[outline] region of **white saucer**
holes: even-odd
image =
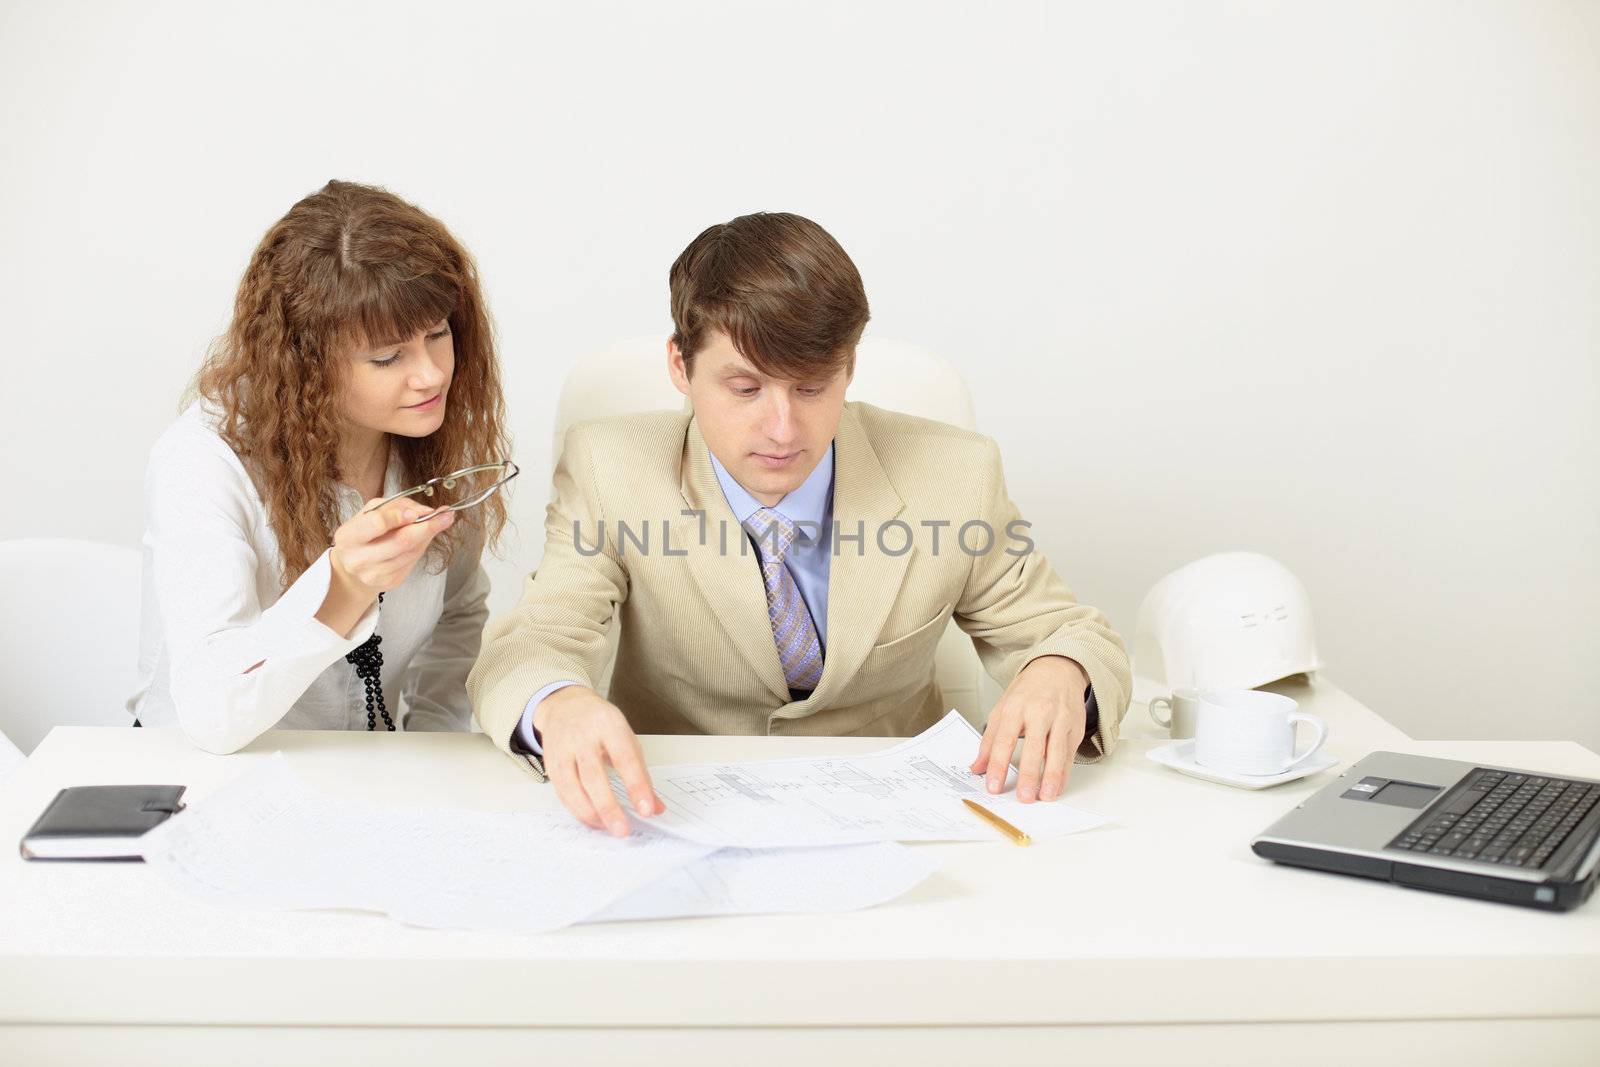
[[[1265,788],[1293,781],[1335,766],[1340,761],[1327,752],[1319,752],[1304,763],[1288,771],[1275,775],[1246,775],[1204,766],[1194,761],[1194,739],[1184,739],[1159,746],[1147,752],[1147,757],[1153,761],[1193,777],[1213,782],[1252,790]]]

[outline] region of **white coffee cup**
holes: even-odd
[[[1159,697],[1151,699],[1148,706],[1150,715],[1157,725],[1169,731],[1171,737],[1175,739],[1194,738],[1202,691],[1191,687],[1180,687],[1175,689],[1170,697]],[[1165,718],[1158,714],[1157,708],[1164,708],[1167,712]]]
[[[1317,716],[1299,711],[1295,699],[1257,690],[1215,689],[1202,692],[1195,736],[1195,762],[1218,770],[1247,775],[1274,776],[1304,763],[1320,749],[1328,736],[1325,722]],[[1317,731],[1316,740],[1304,752],[1294,753],[1295,725],[1303,721]]]

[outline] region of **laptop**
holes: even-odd
[[[1250,847],[1258,856],[1284,864],[1393,882],[1401,885],[1551,910],[1569,910],[1584,902],[1595,889],[1600,861],[1600,782],[1444,759],[1380,751],[1366,756],[1257,836]]]

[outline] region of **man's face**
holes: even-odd
[[[743,488],[764,505],[772,506],[803,483],[822,458],[837,431],[851,375],[842,367],[826,378],[795,381],[767,377],[741,356],[726,334],[713,332],[694,358],[691,378],[677,345],[668,341],[668,370],[677,389],[690,399],[699,427],[712,453]]]

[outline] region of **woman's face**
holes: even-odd
[[[442,426],[454,364],[453,340],[447,319],[395,345],[377,349],[357,349],[350,357],[344,400],[344,415],[355,427],[411,437],[426,437]]]

